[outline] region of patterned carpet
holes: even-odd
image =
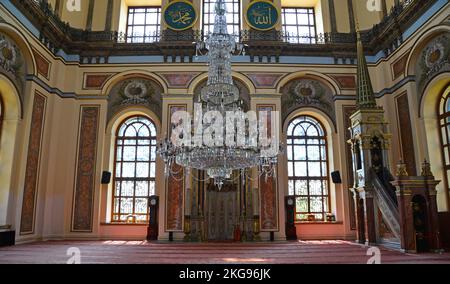
[[[227,243],[206,243],[202,244],[182,243],[152,243],[137,241],[54,241],[35,243],[4,248],[0,248],[0,263],[66,263],[72,255],[67,253],[70,248],[74,248],[81,253],[81,263],[94,264],[98,263],[127,264],[141,263],[146,264],[329,264],[340,263],[365,264],[372,257],[367,255],[368,248],[360,245],[344,241],[308,241],[273,243],[242,243],[237,244]],[[450,254],[405,254],[395,251],[381,248],[381,263],[450,263]]]

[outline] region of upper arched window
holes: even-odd
[[[240,0],[224,0],[226,6],[227,12],[227,16],[228,32],[234,35],[238,38],[240,34],[241,26],[241,11]],[[215,12],[215,7],[217,0],[203,0],[203,15],[202,28],[204,35],[206,35],[213,32],[214,28]]]
[[[450,187],[450,130],[450,87],[448,87],[446,91],[442,95],[439,107],[439,123],[441,131],[441,138],[442,150],[444,174],[446,185],[448,191]]]
[[[301,116],[292,120],[288,126],[287,135],[288,180],[288,195],[296,197],[296,220],[300,221],[313,220],[325,220],[326,215],[329,211],[329,183],[326,133],[322,125],[315,118],[308,116]]]
[[[115,146],[115,163],[114,178],[112,222],[132,222],[143,223],[148,222],[149,215],[148,206],[148,197],[155,194],[156,158],[156,129],[154,124],[150,119],[140,116],[136,116],[128,119],[121,124],[118,129]]]

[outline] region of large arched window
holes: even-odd
[[[441,140],[443,161],[444,175],[445,179],[446,189],[448,192],[450,185],[449,187],[450,179],[450,87],[448,87],[441,98],[439,109],[439,121],[441,132]]]
[[[328,171],[327,146],[327,142],[325,130],[317,120],[309,116],[301,116],[292,120],[288,126],[287,137],[288,178],[288,195],[296,197],[296,220],[301,221],[312,220],[312,215],[316,221],[325,220],[326,215],[329,211],[329,189],[328,184],[329,180]]]
[[[241,28],[240,4],[240,0],[224,0],[227,11],[227,15],[228,33],[235,35],[238,40]],[[203,23],[202,27],[204,35],[206,35],[213,32],[214,27],[215,13],[215,7],[217,0],[203,0]]]
[[[139,116],[129,118],[119,126],[116,139],[114,181],[112,222],[130,222],[143,223],[148,222],[149,215],[148,208],[148,197],[155,194],[156,156],[156,128],[152,121],[145,117]]]

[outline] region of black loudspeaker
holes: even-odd
[[[101,183],[105,185],[110,183],[111,181],[111,176],[112,176],[111,172],[104,171],[102,175],[102,179]]]
[[[14,246],[15,244],[15,231],[0,231],[0,247],[7,246]]]
[[[334,184],[341,184],[342,182],[341,176],[339,171],[336,171],[331,173],[332,180]]]

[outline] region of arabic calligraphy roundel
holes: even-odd
[[[184,0],[179,0],[169,3],[165,8],[163,14],[164,20],[168,27],[169,28],[176,31],[181,31],[186,30],[192,28],[198,19],[198,15],[196,10],[193,5],[189,2]]]
[[[253,29],[261,31],[265,31],[273,29],[278,23],[280,19],[280,14],[278,9],[272,2],[265,0],[255,1],[250,3],[245,14],[246,20],[247,22]]]

